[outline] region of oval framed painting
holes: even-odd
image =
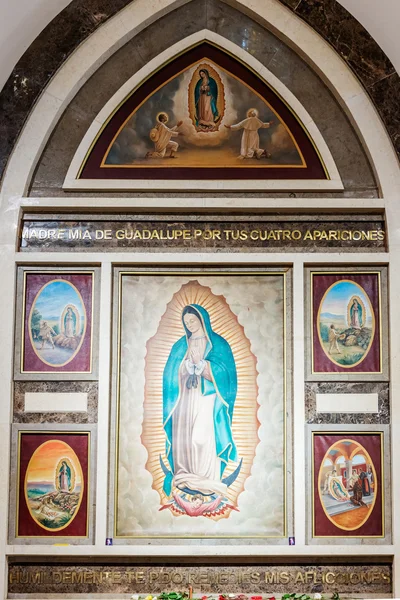
[[[41,362],[51,367],[63,367],[73,360],[81,348],[86,335],[87,319],[85,305],[78,289],[73,283],[64,279],[55,279],[43,285],[37,293],[31,307],[28,322],[29,336],[32,348]]]
[[[355,531],[364,525],[372,513],[376,499],[379,493],[377,476],[375,466],[367,450],[356,440],[343,438],[337,441],[328,449],[321,463],[318,478],[318,490],[320,502],[326,516],[335,526],[344,531]]]
[[[48,531],[57,532],[69,526],[77,515],[82,501],[84,489],[84,479],[81,464],[74,450],[65,442],[58,439],[46,441],[37,448],[29,461],[25,476],[24,489],[26,503],[30,514],[34,521],[42,528]]]
[[[368,295],[361,285],[352,280],[344,279],[332,284],[325,292],[320,303],[317,316],[317,327],[319,342],[325,354],[333,364],[350,369],[362,363],[370,351],[375,335],[375,316],[371,301]]]

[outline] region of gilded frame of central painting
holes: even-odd
[[[145,539],[163,539],[234,538],[238,540],[281,544],[292,534],[291,367],[291,271],[285,268],[243,269],[141,269],[116,267],[114,272],[113,367],[110,451],[110,504],[108,534],[117,545]]]

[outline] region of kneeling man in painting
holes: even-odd
[[[353,486],[352,491],[353,491],[353,495],[350,499],[351,503],[352,503],[356,506],[362,507],[362,506],[366,507],[367,505],[364,503],[363,498],[362,482],[360,478],[356,475]]]
[[[168,115],[162,111],[157,117],[157,124],[150,132],[150,138],[154,144],[154,151],[146,153],[146,158],[174,158],[179,146],[180,145],[176,142],[171,139],[180,135],[183,135],[176,130],[182,125],[182,121],[179,121],[176,126],[171,128],[167,127]],[[169,151],[169,156],[166,156],[167,151]]]

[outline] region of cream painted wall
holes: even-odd
[[[2,18],[0,22],[0,88],[3,87],[13,68],[24,52],[49,22],[62,10],[69,4],[70,0],[0,0]],[[341,4],[359,20],[381,46],[389,57],[400,74],[400,37],[397,32],[400,25],[400,0],[338,0]]]

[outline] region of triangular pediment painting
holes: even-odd
[[[195,180],[244,179],[328,179],[323,163],[309,135],[295,114],[280,96],[254,72],[229,54],[208,43],[201,43],[167,63],[130,93],[104,125],[83,164],[79,175],[79,179],[190,179]]]

